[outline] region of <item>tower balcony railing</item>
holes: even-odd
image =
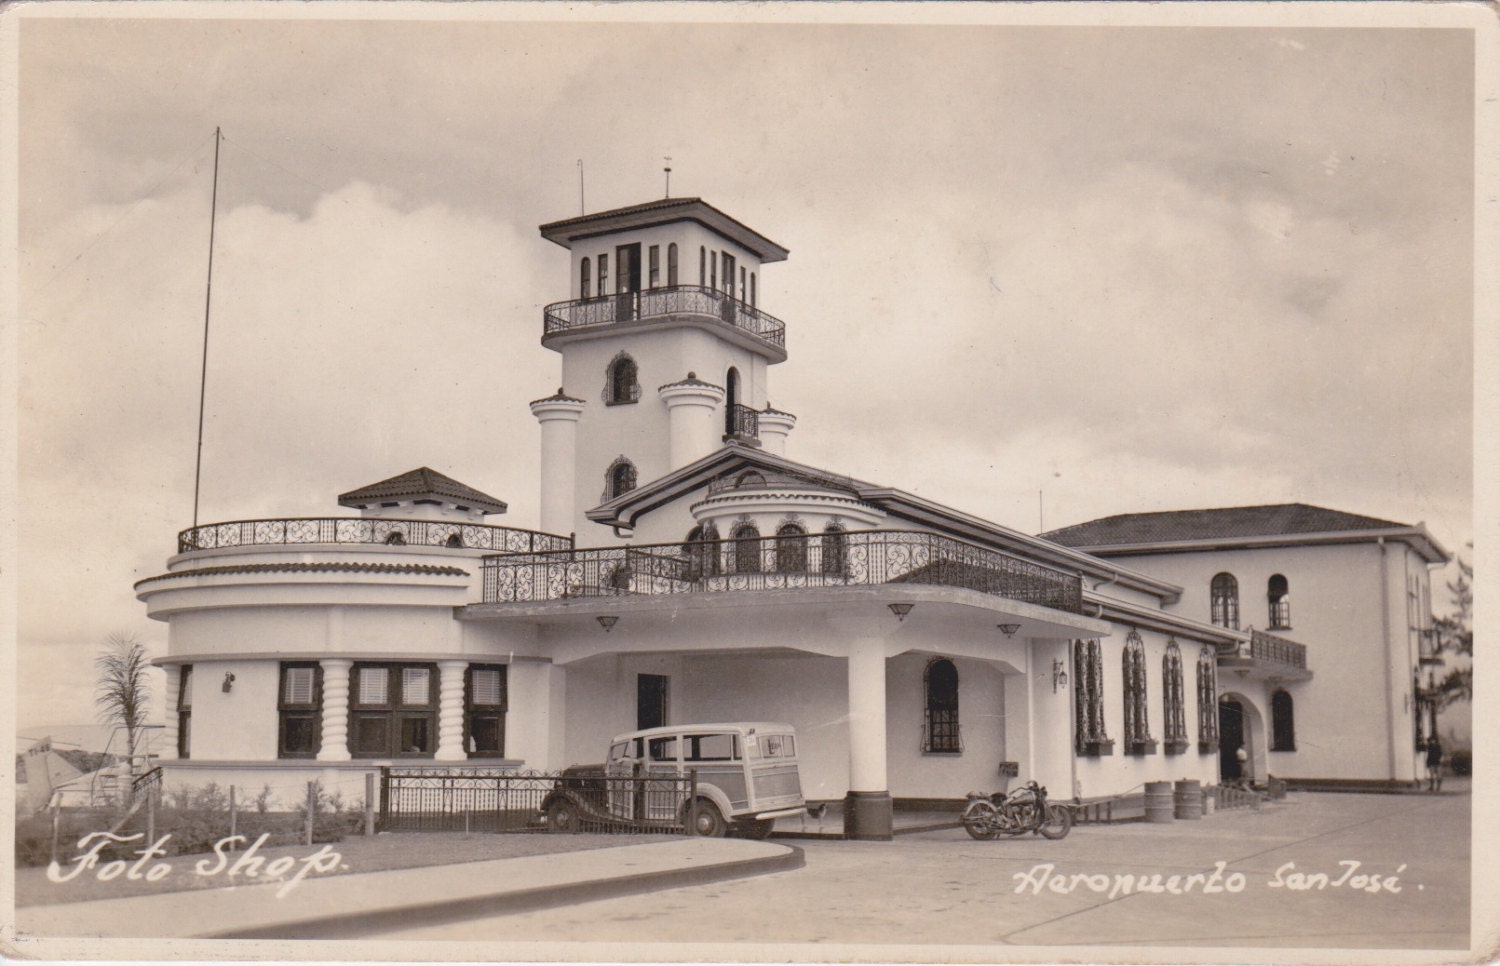
[[[737,437],[745,439],[757,439],[759,435],[759,413],[752,408],[741,404],[736,404],[729,408],[727,415],[726,437]]]
[[[833,531],[811,535],[802,534],[576,550],[485,558],[483,562],[483,603],[534,603],[606,596],[660,596],[702,593],[907,584],[960,588],[1074,613],[1082,613],[1082,577],[941,535],[910,531]]]
[[[702,286],[674,286],[554,303],[544,309],[544,338],[592,327],[629,322],[687,318],[705,319],[721,323],[750,334],[778,348],[785,349],[785,323],[725,292]]]
[[[248,520],[206,524],[179,532],[178,553],[249,546],[297,546],[323,544],[410,545],[428,548],[477,550],[511,554],[570,550],[574,544],[571,537],[506,527],[430,520],[343,517],[335,518],[293,518]]]

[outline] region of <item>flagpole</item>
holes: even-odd
[[[220,128],[216,126],[209,246],[205,302],[202,362],[200,378],[200,397],[192,527],[196,530],[198,524],[205,403],[209,325],[210,315],[214,242],[216,219],[218,172],[221,136]]]

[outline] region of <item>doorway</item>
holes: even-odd
[[[618,305],[615,320],[632,319],[636,317],[636,293],[640,291],[642,274],[641,261],[641,245],[636,243],[616,247],[616,292]]]
[[[637,674],[637,730],[660,727],[667,724],[669,677],[664,675],[646,674]]]
[[[1232,781],[1241,777],[1242,769],[1237,756],[1237,751],[1244,743],[1244,709],[1241,703],[1231,698],[1221,699],[1218,707],[1220,743],[1220,776],[1222,781]]]

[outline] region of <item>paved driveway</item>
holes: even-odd
[[[1065,840],[972,841],[960,829],[903,836],[890,843],[798,841],[807,852],[805,869],[755,878],[386,934],[385,938],[501,942],[488,956],[524,955],[537,942],[609,943],[609,958],[714,958],[713,943],[839,944],[851,958],[1009,958],[1034,945],[1061,957],[1061,946],[1083,946],[1082,958],[1099,957],[1104,946],[1126,948],[1119,956],[1143,955],[1142,946],[1184,947],[1468,948],[1470,798],[1466,795],[1338,795],[1301,793],[1259,812],[1222,812],[1201,821],[1078,828]],[[820,950],[740,947],[717,955],[744,958],[825,958],[836,951],[824,945]],[[672,942],[670,951],[638,944],[649,941]],[[1298,876],[1325,872],[1325,880]]]

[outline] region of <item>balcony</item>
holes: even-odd
[[[728,411],[725,439],[757,440],[759,435],[759,413],[750,407],[738,404],[734,404]]]
[[[1081,577],[936,534],[906,531],[852,531],[813,535],[781,536],[579,550],[484,558],[482,603],[533,603],[608,596],[663,596],[704,593],[901,584],[917,584],[966,589],[1076,614],[1082,613]]]
[[[1310,679],[1313,673],[1308,669],[1305,645],[1251,628],[1248,632],[1252,638],[1229,653],[1219,653],[1218,664],[1220,668],[1233,670],[1239,675],[1285,681]]]
[[[179,532],[178,553],[253,546],[356,545],[420,546],[426,548],[487,551],[493,553],[559,552],[572,549],[572,538],[528,530],[445,521],[344,517],[336,518],[298,518],[250,520],[208,524]]]
[[[595,330],[600,327],[632,323],[687,321],[726,327],[732,332],[747,335],[756,345],[774,348],[782,359],[785,355],[785,326],[783,322],[726,293],[699,286],[676,286],[556,303],[547,306],[544,311],[543,345],[555,337]]]

